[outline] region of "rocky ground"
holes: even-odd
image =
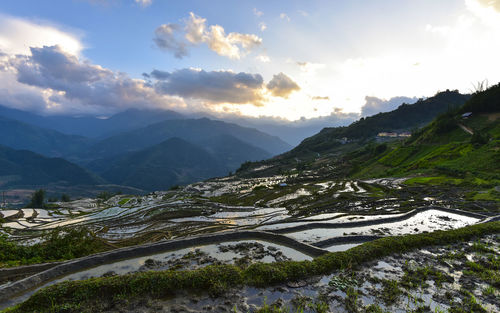
[[[172,298],[157,300],[144,298],[132,301],[124,299],[110,303],[99,303],[99,310],[103,312],[452,312],[500,312],[500,235],[487,236],[471,241],[445,246],[437,246],[418,250],[402,255],[398,253],[353,269],[348,265],[342,270],[327,276],[313,278],[307,281],[290,282],[286,284],[263,289],[246,287],[231,290],[221,296],[214,298],[207,294],[195,294],[181,293]]]

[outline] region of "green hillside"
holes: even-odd
[[[62,157],[79,153],[86,150],[93,142],[92,140],[84,137],[64,134],[54,130],[43,128],[1,116],[0,117],[0,144],[15,149],[26,149],[46,156],[55,157]]]
[[[306,139],[298,146],[285,155],[298,155],[309,152],[319,153],[323,153],[334,149],[342,144],[341,139],[344,138],[348,140],[362,140],[376,136],[380,132],[408,131],[425,125],[434,119],[437,115],[450,109],[456,108],[464,104],[470,96],[463,95],[456,91],[445,91],[425,100],[420,100],[414,104],[403,104],[391,112],[381,113],[368,117],[359,120],[346,127],[325,128],[318,134]]]
[[[402,104],[395,110],[360,119],[350,125],[345,127],[325,128],[315,135],[305,139],[302,143],[293,149],[274,158],[263,162],[246,163],[238,171],[239,175],[246,176],[259,176],[272,175],[298,167],[303,168],[320,163],[324,160],[336,159],[347,153],[363,148],[373,140],[381,132],[409,132],[426,125],[443,112],[460,108],[471,96],[462,94],[457,91],[451,91],[447,90],[427,99],[419,101],[413,104]],[[256,172],[251,169],[261,167],[265,164],[266,170]]]
[[[486,193],[470,195],[479,198],[499,198],[499,193],[494,187],[500,184],[500,171],[498,166],[500,162],[500,106],[498,101],[500,93],[500,83],[483,92],[476,93],[463,107],[441,115],[430,124],[414,133],[410,139],[402,143],[371,145],[347,155],[343,158],[350,168],[350,176],[358,178],[400,176],[409,176],[414,177],[405,182],[410,185],[423,184],[436,185],[441,184],[470,185],[481,186],[486,188],[491,187]],[[473,112],[470,116],[465,118],[461,115],[467,112]]]
[[[27,186],[44,185],[52,183],[56,183],[64,185],[94,185],[102,182],[102,179],[82,168],[61,158],[48,158],[30,151],[22,150],[15,150],[4,146],[0,146],[0,186],[3,188],[19,186]]]
[[[200,147],[178,138],[171,138],[161,143],[138,152],[133,152],[117,158],[106,160],[107,168],[101,175],[107,180],[117,184],[131,186],[147,190],[165,190],[174,185],[180,185],[206,179],[214,176],[227,174],[225,167],[221,165],[221,162],[215,158],[209,153]]]

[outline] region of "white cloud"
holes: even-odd
[[[286,13],[281,13],[280,16],[280,18],[289,22],[290,22],[291,19],[290,18]]]
[[[135,2],[143,7],[146,7],[152,4],[153,0],[135,0]]]
[[[68,32],[64,32],[47,23],[41,22],[35,22],[24,19],[3,15],[0,14],[0,51],[10,54],[30,54],[30,47],[42,47],[45,45],[58,45],[63,50],[72,54],[78,55],[84,47],[80,40],[80,36],[76,34]]]
[[[206,40],[206,24],[205,26],[206,19],[197,16],[192,12],[190,12],[190,17],[185,23],[185,29],[186,33],[185,36],[188,41],[193,44],[198,44]]]
[[[485,7],[492,8],[500,12],[500,0],[477,0],[477,2]]]
[[[256,60],[257,60],[263,63],[269,63],[270,61],[270,60],[269,56],[265,55],[258,55],[257,57],[256,55]]]
[[[322,63],[304,62],[299,62],[301,61],[295,63],[301,68],[299,69],[304,72],[310,72],[308,73],[314,72],[320,69],[325,68],[326,65]]]
[[[267,28],[267,24],[263,22],[260,22],[259,25],[259,27],[261,31],[265,31]]]
[[[425,30],[429,32],[438,34],[443,36],[447,36],[452,30],[450,26],[435,26],[428,24],[427,24],[425,28]]]
[[[500,0],[465,0],[466,8],[471,12],[484,23],[489,26],[496,28],[500,28]]]
[[[301,15],[305,17],[308,17],[309,15],[309,13],[303,10],[298,10],[297,12]]]
[[[253,11],[254,15],[258,17],[260,17],[264,14],[263,12],[258,10],[259,9],[254,8]]]
[[[191,12],[189,18],[185,22],[185,27],[177,24],[165,24],[158,27],[155,31],[155,36],[154,41],[159,48],[173,52],[176,57],[181,58],[188,55],[188,49],[189,45],[197,45],[202,43],[206,43],[210,49],[222,56],[228,57],[232,59],[239,59],[247,54],[262,43],[262,39],[256,35],[233,32],[226,35],[224,28],[219,25],[211,25],[207,27],[206,23],[206,19],[200,17]]]

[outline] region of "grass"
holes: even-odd
[[[137,273],[120,276],[95,278],[87,280],[66,282],[50,286],[39,291],[23,303],[5,312],[56,312],[61,311],[63,306],[68,307],[75,307],[83,306],[90,307],[94,304],[120,298],[134,298],[148,296],[155,298],[162,298],[174,294],[180,290],[201,291],[216,295],[220,294],[229,288],[244,285],[258,286],[263,287],[291,281],[295,281],[318,275],[326,275],[336,270],[348,268],[395,253],[400,253],[431,245],[444,245],[471,239],[487,234],[500,233],[500,222],[491,222],[448,231],[438,231],[430,233],[381,238],[355,247],[346,251],[329,253],[310,261],[288,261],[271,264],[255,263],[243,269],[234,265],[212,265],[192,271],[166,271]]]
[[[391,304],[396,302],[403,293],[403,291],[399,288],[399,284],[398,281],[394,280],[383,280],[382,282],[382,286],[383,288],[381,293],[381,297],[383,301],[387,304]]]
[[[125,198],[121,199],[118,203],[119,206],[121,206],[125,204],[130,201],[130,198]]]
[[[81,227],[68,230],[56,229],[46,233],[42,237],[41,242],[30,246],[15,243],[8,240],[6,235],[0,234],[0,267],[4,267],[24,265],[72,259],[103,251],[109,249],[102,240],[96,237],[86,228]]]

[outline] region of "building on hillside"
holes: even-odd
[[[465,112],[467,113],[463,113],[462,116],[463,119],[466,119],[472,115],[472,112]]]

